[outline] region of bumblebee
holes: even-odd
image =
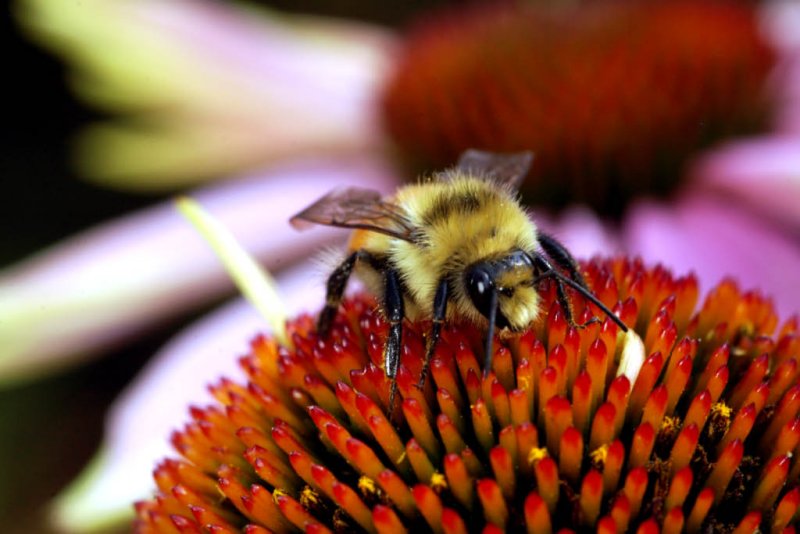
[[[537,289],[544,280],[553,280],[557,297],[569,324],[576,326],[565,288],[570,286],[596,305],[626,332],[626,325],[591,293],[572,254],[554,238],[540,231],[519,202],[517,188],[531,166],[532,153],[499,154],[468,149],[455,167],[435,174],[428,180],[402,187],[390,198],[383,198],[379,192],[359,188],[335,189],[293,217],[290,222],[297,228],[305,228],[309,223],[354,229],[346,257],[328,278],[326,303],[318,318],[318,333],[324,337],[329,331],[350,276],[355,271],[381,302],[390,328],[384,354],[384,371],[392,381],[391,403],[396,392],[396,377],[400,361],[403,319],[429,318],[432,322],[419,384],[423,385],[444,321],[455,316],[486,326],[484,377],[491,368],[494,327],[522,331],[541,314],[540,299]]]

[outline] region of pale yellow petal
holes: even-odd
[[[67,61],[75,90],[87,100],[120,116],[111,123],[91,130],[79,141],[79,166],[92,179],[117,186],[138,189],[172,189],[192,182],[240,172],[299,154],[344,153],[381,149],[384,142],[378,120],[375,99],[392,62],[393,35],[367,25],[298,16],[280,16],[271,12],[200,0],[17,0],[18,18],[31,35]]]
[[[291,345],[286,330],[286,312],[271,274],[260,266],[256,261],[237,241],[233,234],[205,210],[194,200],[188,197],[181,197],[176,202],[177,208],[195,227],[213,249],[242,294],[265,318],[278,342],[285,346]]]

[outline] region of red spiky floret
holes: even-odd
[[[387,414],[390,384],[380,368],[387,326],[370,297],[346,298],[328,340],[319,340],[310,316],[289,323],[294,348],[279,347],[271,338],[259,337],[241,362],[249,377],[248,385],[225,380],[210,388],[218,404],[190,410],[192,421],[172,439],[183,459],[163,461],[154,472],[158,495],[137,505],[136,532],[307,532],[504,531],[552,532],[559,529],[645,532],[786,530],[797,520],[800,507],[800,382],[798,378],[798,322],[795,317],[781,327],[769,301],[755,292],[743,292],[730,280],[711,290],[697,310],[698,288],[694,276],[676,277],[661,267],[648,268],[637,260],[617,259],[583,264],[587,279],[605,304],[614,309],[644,341],[644,361],[637,374],[619,374],[620,355],[629,342],[610,319],[576,330],[565,324],[552,287],[542,288],[544,314],[526,332],[497,334],[492,372],[482,379],[482,331],[469,323],[448,324],[435,354],[428,383],[422,390],[416,386],[427,323],[406,323],[397,407]],[[600,313],[572,294],[576,308],[587,316]]]

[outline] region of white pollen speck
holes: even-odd
[[[617,372],[617,376],[624,374],[633,386],[645,359],[645,348],[642,340],[632,328],[627,331],[622,342],[623,347]]]

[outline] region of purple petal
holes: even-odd
[[[555,216],[548,213],[535,212],[533,218],[539,228],[562,242],[576,258],[583,259],[598,255],[605,256],[611,256],[619,253],[622,247],[618,236],[609,223],[602,221],[592,210],[583,206],[572,206]]]
[[[779,220],[796,228],[800,227],[800,154],[800,135],[795,136],[771,137],[729,143],[704,155],[696,161],[691,172],[692,181],[691,187],[721,192],[734,198],[744,209],[753,210],[766,217]]]
[[[5,271],[0,278],[0,335],[0,382],[54,369],[118,343],[137,332],[227,293],[233,287],[215,255],[169,202],[92,229]],[[312,254],[319,246],[346,235],[337,229],[319,228],[300,234],[289,227],[288,218],[332,187],[344,184],[361,185],[388,192],[394,188],[394,178],[378,163],[322,160],[288,165],[254,177],[224,183],[198,192],[195,196],[202,205],[232,231],[239,241],[273,272]]]
[[[787,133],[800,134],[800,4],[795,0],[772,0],[762,5],[764,32],[777,51],[778,61],[770,84],[771,96],[776,99],[779,111],[775,121],[776,131]]]
[[[743,209],[735,202],[696,192],[685,196],[670,204],[642,201],[632,207],[625,221],[624,238],[628,252],[641,255],[648,262],[661,262],[677,273],[695,272],[699,277],[702,292],[706,292],[725,277],[733,277],[743,290],[758,289],[772,298],[781,317],[786,318],[800,309],[800,245],[776,227]]]
[[[800,211],[797,207],[800,196],[800,3],[793,1],[775,0],[762,4],[762,17],[764,34],[772,43],[778,55],[778,62],[769,85],[769,96],[775,103],[774,134],[726,143],[699,157],[689,171],[691,187],[713,190],[735,198],[745,209],[754,210],[764,216],[796,227],[800,226]]]

